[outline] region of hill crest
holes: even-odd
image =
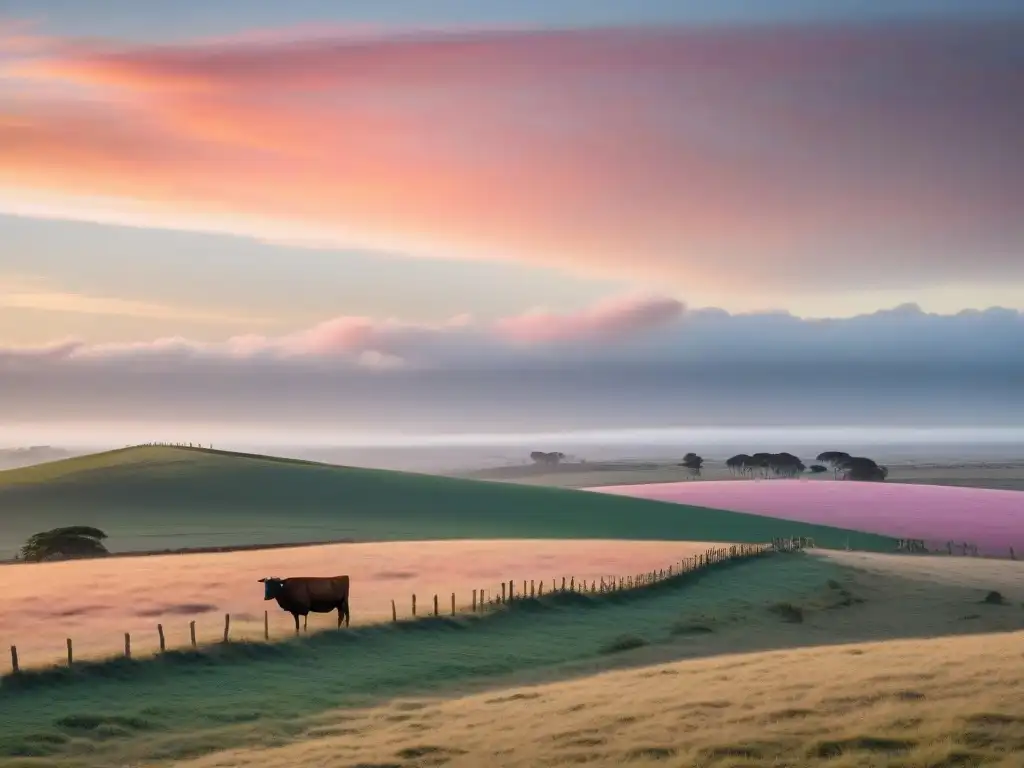
[[[893,539],[825,526],[804,524],[715,509],[583,491],[334,465],[311,461],[186,446],[136,446],[0,473],[0,556],[14,552],[27,537],[39,531],[67,525],[90,525],[108,532],[111,551],[273,544],[350,539],[361,541],[464,539],[606,539],[761,542],[777,537],[806,536],[826,547],[894,551]]]

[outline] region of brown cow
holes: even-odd
[[[344,620],[346,628],[350,622],[349,601],[349,590],[350,580],[348,574],[334,577],[292,577],[283,579],[272,577],[257,580],[265,585],[265,600],[275,599],[283,610],[294,616],[296,633],[299,632],[299,614],[304,617],[303,627],[305,630],[309,612],[328,613],[336,609],[338,613],[338,629]]]

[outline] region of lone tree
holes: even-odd
[[[680,465],[690,470],[692,474],[699,476],[701,473],[701,469],[705,459],[700,456],[692,452],[685,455]]]
[[[692,452],[686,454],[684,457],[681,465],[686,467],[699,469],[705,460],[700,456]]]
[[[856,481],[881,482],[887,478],[889,471],[887,467],[879,465],[871,459],[864,457],[850,457],[838,463],[838,468],[844,472],[843,479]]]
[[[23,561],[37,562],[54,559],[97,557],[108,555],[108,551],[102,542],[108,536],[101,530],[87,526],[71,526],[58,528],[35,534],[29,538],[20,550],[20,556]]]

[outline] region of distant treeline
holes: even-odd
[[[807,467],[799,457],[787,452],[774,453],[762,452],[751,454],[738,454],[726,460],[725,464],[732,474],[765,477],[795,477],[806,472],[817,475],[826,472],[830,466],[835,475],[845,480],[866,481],[884,481],[889,473],[888,468],[878,464],[870,458],[854,456],[842,451],[827,451],[817,455],[815,461],[820,463]],[[535,464],[551,466],[560,464],[567,456],[561,452],[532,451],[530,457]],[[690,452],[685,455],[679,465],[688,469],[695,475],[699,476],[706,460],[696,453]]]

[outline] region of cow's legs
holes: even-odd
[[[308,613],[303,616],[303,631],[308,631]]]
[[[293,612],[293,616],[295,624],[295,632],[297,636],[299,633],[299,621],[298,614]]]
[[[349,602],[347,598],[338,605],[338,625],[340,629],[343,617],[344,618],[345,626],[348,627],[350,622]]]

